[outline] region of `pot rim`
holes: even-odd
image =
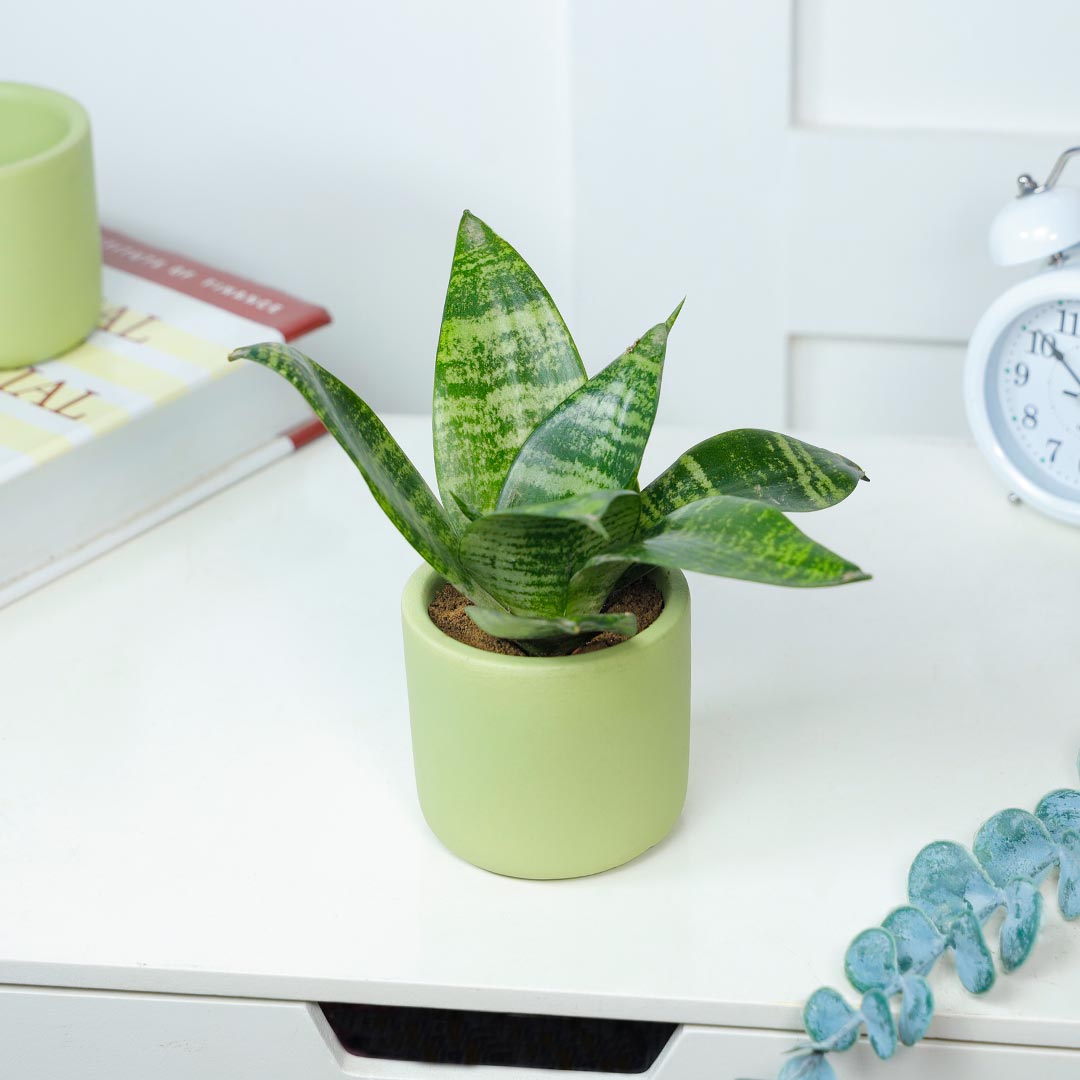
[[[517,656],[489,652],[460,642],[438,628],[428,615],[428,606],[435,592],[446,579],[424,563],[408,579],[403,590],[401,605],[403,621],[408,629],[424,641],[427,647],[439,649],[470,663],[499,668],[524,664],[533,672],[564,666],[569,663],[598,665],[624,662],[632,659],[634,654],[653,648],[688,616],[690,596],[686,578],[680,570],[657,568],[652,571],[664,597],[664,609],[656,620],[644,631],[612,647],[588,653],[550,657]]]

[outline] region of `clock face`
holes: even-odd
[[[992,428],[1003,451],[1016,467],[1035,484],[1060,497],[1080,501],[1080,299],[1049,300],[1025,311],[1008,326],[998,339],[986,371],[986,401]]]

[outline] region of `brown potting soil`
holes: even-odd
[[[472,602],[448,583],[437,592],[428,609],[431,620],[440,630],[464,644],[486,651],[508,655],[525,656],[524,650],[513,641],[494,637],[479,628],[469,617],[466,609]],[[660,590],[649,578],[643,578],[612,594],[601,608],[605,612],[627,612],[636,615],[639,633],[652,624],[664,609],[664,599]],[[625,636],[603,631],[590,637],[573,650],[572,655],[596,651],[614,646],[626,640]]]

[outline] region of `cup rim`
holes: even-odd
[[[0,81],[0,100],[31,100],[50,103],[62,109],[69,125],[68,130],[62,138],[44,150],[13,162],[0,163],[0,178],[37,168],[62,155],[89,136],[89,117],[84,107],[72,98],[58,91],[32,84]]]

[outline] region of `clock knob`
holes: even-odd
[[[1019,195],[996,214],[990,229],[989,246],[992,259],[1000,266],[1010,266],[1054,255],[1080,242],[1080,190],[1055,186],[1067,161],[1074,155],[1080,153],[1080,147],[1072,147],[1061,154],[1044,184],[1040,185],[1027,173],[1018,178]]]

